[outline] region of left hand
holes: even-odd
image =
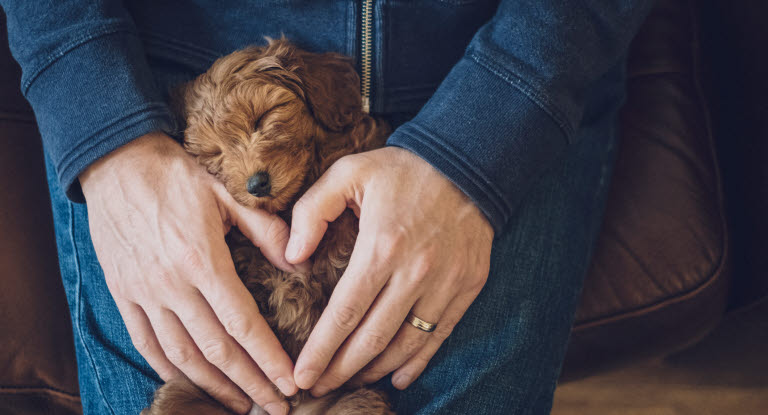
[[[485,216],[465,194],[423,159],[402,148],[388,147],[345,157],[335,163],[295,204],[286,260],[296,264],[307,260],[317,247],[328,225],[349,207],[359,216],[359,233],[347,268],[297,360],[294,373],[296,385],[319,397],[338,387],[360,372],[356,379],[371,384],[394,370],[392,382],[397,389],[404,389],[418,377],[483,287],[488,276],[493,230]],[[424,332],[404,321],[410,311],[423,320],[438,325],[433,333]]]

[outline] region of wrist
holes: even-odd
[[[130,171],[138,173],[149,167],[163,165],[155,162],[154,158],[163,157],[178,151],[183,151],[180,145],[166,134],[159,132],[153,132],[140,137],[118,148],[91,164],[78,176],[86,201],[89,199],[89,194],[93,194],[106,183],[113,183],[110,176],[121,171]]]
[[[419,177],[421,182],[432,181],[433,185],[431,187],[435,189],[439,192],[447,192],[455,195],[479,217],[486,226],[490,233],[491,240],[495,232],[491,223],[488,217],[482,210],[478,204],[451,179],[429,162],[417,153],[405,148],[393,146],[385,148],[390,148],[408,164],[412,177]]]

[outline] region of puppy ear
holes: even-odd
[[[316,54],[303,52],[301,57],[303,61],[301,74],[307,102],[316,120],[330,131],[343,131],[349,126],[358,122],[363,117],[360,90],[360,80],[354,68],[351,58],[335,53]]]
[[[322,126],[331,131],[342,131],[362,118],[362,102],[360,92],[360,80],[350,57],[335,53],[326,53],[320,54],[307,52],[297,48],[284,37],[277,39],[266,37],[268,44],[264,47],[258,47],[247,49],[241,52],[259,64],[254,66],[261,72],[270,71],[273,77],[295,92],[305,100],[314,117]],[[290,75],[296,75],[299,79],[295,79]]]

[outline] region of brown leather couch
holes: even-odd
[[[763,0],[750,0],[738,8],[725,0],[719,4],[680,0],[662,0],[633,44],[629,65],[629,95],[621,118],[622,140],[603,230],[577,315],[563,377],[570,378],[643,356],[658,355],[678,350],[702,338],[721,318],[727,309],[761,297],[768,286],[768,258],[761,255],[768,233],[768,220],[760,216],[768,204],[768,176],[766,144],[757,138],[768,136],[768,108],[763,104],[768,84],[760,75],[768,72],[768,60],[743,51],[759,35],[768,40],[768,31],[757,16],[765,16],[768,6]],[[0,414],[75,414],[80,412],[71,327],[58,271],[40,142],[32,113],[18,91],[19,71],[1,38],[0,47],[0,273]],[[716,154],[724,155],[726,176],[720,171]],[[731,238],[729,222],[733,224],[737,240]],[[752,177],[761,187],[743,180]],[[0,34],[5,35],[4,23],[0,20]],[[731,213],[726,215],[726,194]],[[747,70],[754,64],[763,71]],[[739,110],[750,102],[749,112]],[[710,40],[703,49],[701,38]]]

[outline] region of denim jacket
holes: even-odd
[[[607,113],[606,100],[623,88],[623,64],[628,46],[651,6],[652,0],[268,0],[258,1],[168,0],[0,0],[7,17],[10,46],[23,71],[22,90],[34,109],[44,143],[62,185],[74,201],[83,201],[76,177],[91,163],[118,147],[150,131],[171,129],[172,121],[166,100],[169,88],[206,70],[216,58],[248,45],[264,43],[264,36],[284,36],[309,51],[336,51],[356,58],[371,112],[382,115],[417,114],[394,130],[387,144],[408,149],[432,164],[468,195],[487,216],[497,232],[501,231],[517,204],[537,178],[569,148],[586,115]]]

